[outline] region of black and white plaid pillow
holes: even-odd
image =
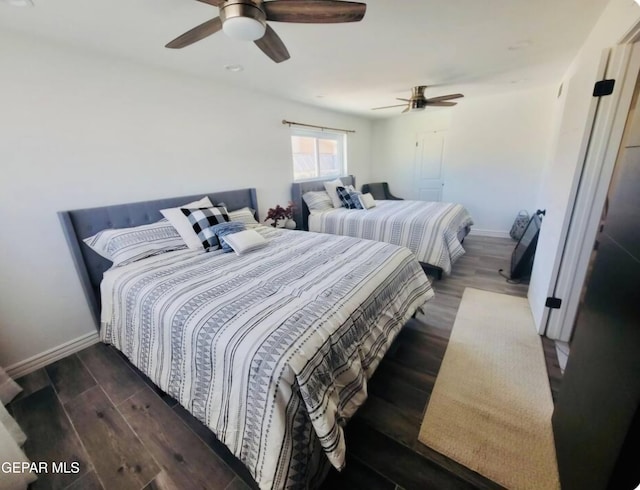
[[[358,198],[359,192],[350,190],[344,187],[339,186],[335,188],[340,200],[345,208],[350,209],[362,209],[362,206]]]
[[[187,217],[205,250],[215,250],[221,246],[215,232],[211,227],[229,221],[227,210],[225,206],[217,206],[208,208],[181,208],[182,213]]]

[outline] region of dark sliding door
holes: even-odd
[[[600,232],[594,250],[590,274],[585,286],[583,301],[578,314],[568,362],[553,417],[553,424],[562,490],[587,489],[634,489],[640,482],[639,444],[640,440],[640,174],[640,128],[636,92],[609,193]]]

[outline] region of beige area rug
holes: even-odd
[[[559,489],[559,483],[551,421],[553,406],[541,341],[537,333],[526,298],[522,298],[470,288],[466,288],[456,318],[445,356],[432,393],[419,435],[420,442],[494,481],[510,489]]]

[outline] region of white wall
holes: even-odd
[[[256,187],[262,216],[269,207],[289,201],[292,173],[289,129],[281,124],[282,119],[353,129],[348,141],[349,170],[365,182],[369,176],[371,122],[192,78],[172,72],[63,48],[5,33],[0,33],[2,76],[0,80],[0,223],[0,365],[9,366],[93,331],[94,327],[55,212],[71,209],[245,187]]]
[[[537,198],[537,207],[547,209],[540,235],[528,295],[534,318],[539,330],[543,332],[547,319],[548,311],[544,305],[546,298],[553,293],[567,229],[583,162],[585,147],[583,143],[589,138],[587,124],[590,105],[593,101],[592,93],[603,50],[617,45],[640,20],[640,7],[632,0],[611,0],[586,40],[563,80],[563,99],[558,107],[559,121],[555,128],[553,137],[554,145],[551,158],[546,163],[543,180]]]
[[[388,181],[394,194],[405,197],[415,197],[413,182],[416,133],[446,130],[444,157],[444,178],[443,201],[463,203],[474,218],[476,232],[499,235],[507,234],[519,210],[535,211],[536,197],[541,178],[543,166],[547,159],[551,140],[550,119],[557,91],[555,85],[495,95],[462,99],[455,108],[443,110],[428,110],[422,113],[405,115],[375,122],[373,130],[373,155],[372,176],[374,180]]]

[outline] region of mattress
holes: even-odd
[[[119,349],[143,372],[207,426],[245,464],[261,488],[304,488],[312,484],[325,457],[338,469],[344,467],[346,450],[343,427],[367,398],[367,382],[402,326],[434,293],[415,256],[407,248],[353,238],[259,227],[258,231],[270,242],[266,247],[242,256],[224,252],[175,251],[106,271],[102,285],[101,339]]]
[[[464,236],[464,231],[469,229],[473,221],[467,210],[460,204],[419,201],[399,200],[401,201],[376,201],[376,207],[366,210],[339,208],[322,211],[314,211],[309,217],[309,231],[354,237],[385,242],[406,247],[412,251],[420,262],[438,267],[446,274],[450,274],[453,263],[465,253],[461,243],[460,235]]]

